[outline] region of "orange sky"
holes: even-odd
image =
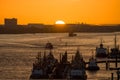
[[[0,0],[0,24],[3,24],[4,22],[4,18],[13,18],[13,17],[18,19],[18,24],[36,23],[53,24],[54,24],[56,20],[62,20],[66,22],[67,23],[75,23],[82,22],[90,24],[120,24],[120,0]]]

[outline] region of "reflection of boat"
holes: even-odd
[[[97,46],[96,49],[96,57],[99,58],[103,58],[107,57],[107,49],[103,47],[102,41],[101,39],[101,43],[99,49]]]
[[[96,62],[97,62],[95,58],[93,56],[89,59],[89,63],[87,69],[93,71],[99,70],[99,67]]]
[[[78,35],[72,32],[69,32],[69,37],[73,37]]]
[[[108,56],[110,58],[120,58],[120,53],[119,46],[117,46],[117,43],[116,36],[115,34],[114,44],[115,44],[114,48],[111,49],[111,51]]]
[[[52,43],[48,42],[47,44],[46,42],[45,48],[48,49],[53,49],[53,47]]]
[[[30,79],[49,79],[49,75],[53,72],[52,71],[55,67],[58,62],[57,63],[57,59],[55,59],[51,51],[50,52],[47,56],[46,56],[45,52],[43,58],[41,58],[41,53],[38,53],[37,59],[35,63],[33,63],[33,67],[31,77],[30,75]]]
[[[87,76],[85,70],[85,63],[83,59],[82,54],[81,56],[78,50],[77,51],[75,55],[74,59],[72,59],[72,61],[70,71],[70,79],[76,79],[83,80],[87,80]]]

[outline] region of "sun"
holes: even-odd
[[[65,23],[65,22],[61,20],[58,20],[54,23],[60,25],[66,24]]]

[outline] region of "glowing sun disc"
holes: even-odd
[[[56,24],[65,24],[65,22],[61,20],[59,20],[54,23]]]

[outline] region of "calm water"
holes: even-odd
[[[53,44],[55,48],[53,51],[56,58],[59,58],[59,54],[62,53],[67,50],[69,54],[69,60],[70,60],[72,55],[74,55],[78,47],[83,56],[85,61],[89,61],[88,60],[92,54],[92,50],[95,50],[96,46],[99,46],[101,37],[103,40],[103,42],[106,48],[108,45],[111,49],[114,45],[114,33],[80,33],[76,34],[79,36],[75,37],[68,37],[68,34],[66,33],[48,33],[50,34],[45,33],[43,34],[11,34],[13,35],[1,34],[0,37],[0,78],[1,80],[8,79],[8,80],[11,79],[18,80],[16,79],[23,80],[28,80],[31,73],[32,65],[32,64],[34,61],[37,54],[37,52],[41,51],[42,53],[44,50],[44,46],[48,41],[53,43]],[[112,72],[115,73],[114,75],[116,76],[116,71],[106,71],[105,69],[105,65],[103,64],[99,64],[100,67],[101,65],[101,70],[93,73],[88,71],[87,70],[88,80],[109,80],[110,77]],[[117,41],[120,46],[120,33],[117,33]],[[60,46],[63,45],[67,45],[74,45],[76,46]],[[110,65],[114,67],[114,64]],[[119,66],[120,68],[120,63]]]

